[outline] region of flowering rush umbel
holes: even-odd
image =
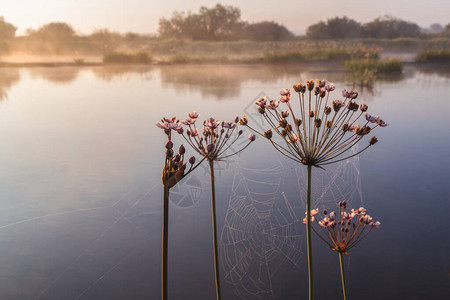
[[[342,157],[350,149],[377,127],[386,127],[387,125],[379,116],[375,117],[367,113],[369,107],[365,104],[358,105],[355,100],[358,96],[358,92],[353,90],[343,90],[340,99],[333,99],[331,94],[335,89],[335,85],[324,80],[315,82],[309,79],[306,84],[298,83],[293,86],[294,91],[298,94],[298,100],[291,99],[291,89],[281,89],[279,100],[269,100],[265,97],[256,101],[258,112],[262,114],[272,128],[260,134],[269,139],[276,149],[286,156],[305,165],[318,167],[336,162],[357,155],[378,141],[375,136],[371,137],[366,147],[354,154]],[[247,124],[245,116],[243,123]],[[279,138],[275,139],[274,132]],[[255,132],[259,132],[252,128]]]
[[[307,217],[307,242],[309,285],[309,300],[313,299],[313,276],[310,215],[311,207],[311,167],[320,167],[347,159],[360,153],[379,141],[372,135],[365,147],[353,154],[349,154],[349,150],[378,127],[386,127],[387,125],[379,116],[375,117],[367,113],[369,107],[365,104],[358,105],[355,100],[358,96],[358,92],[354,90],[343,90],[341,97],[335,98],[331,95],[335,89],[335,85],[324,80],[308,80],[304,83],[293,84],[293,88],[299,99],[293,99],[290,89],[282,89],[278,100],[269,100],[265,97],[259,99],[255,102],[258,111],[271,127],[267,131],[259,132],[249,125],[245,114],[239,122],[267,139],[282,154],[292,160],[307,166],[307,201],[306,205]]]
[[[317,222],[317,226],[312,226],[312,230],[316,233],[318,237],[328,245],[330,249],[339,253],[339,259],[340,263],[342,287],[344,300],[347,300],[346,284],[343,258],[343,254],[348,255],[348,251],[356,245],[374,228],[379,228],[381,224],[379,221],[375,221],[367,212],[367,210],[363,207],[356,209],[351,209],[351,211],[346,211],[346,200],[338,202],[339,208],[338,214],[333,211],[329,213],[325,210],[324,210],[320,220],[315,216],[319,214],[318,209],[313,209],[310,213],[311,223]],[[307,224],[307,218],[304,218],[302,223]]]
[[[185,126],[186,130],[182,130],[178,131],[185,139],[193,149],[208,160],[210,168],[212,217],[213,235],[214,261],[216,292],[216,299],[221,300],[219,268],[217,234],[216,210],[215,189],[214,162],[222,160],[239,153],[248,147],[255,139],[255,135],[251,133],[248,137],[248,142],[238,150],[231,147],[239,140],[243,133],[239,126],[239,116],[232,121],[219,121],[211,117],[203,122],[203,128],[200,132],[196,124],[199,114],[195,111],[188,114],[188,118],[180,122]]]
[[[185,161],[186,150],[184,146],[180,145],[176,154],[174,151],[174,145],[172,141],[172,130],[182,134],[183,130],[180,121],[176,120],[176,118],[163,118],[160,123],[155,124],[158,128],[163,129],[168,138],[165,144],[165,161],[161,176],[161,180],[164,187],[163,206],[163,222],[162,255],[162,285],[161,298],[164,300],[168,299],[167,293],[168,271],[168,235],[169,213],[169,201],[170,189],[191,172],[195,169],[203,162],[204,158],[195,164],[196,160],[194,156],[188,158],[189,168],[186,172],[187,165]]]
[[[194,111],[188,114],[187,119],[181,121],[181,124],[185,125],[186,129],[179,131],[194,150],[204,157],[209,161],[219,161],[243,151],[249,144],[255,140],[255,135],[251,133],[248,137],[249,141],[245,146],[238,150],[233,150],[232,145],[236,143],[243,133],[240,129],[238,131],[239,121],[239,117],[237,117],[232,121],[218,121],[211,117],[203,122],[203,129],[200,131],[195,124],[200,114]],[[225,153],[230,150],[232,153]]]
[[[323,214],[319,219],[319,210],[315,209],[311,210],[311,223],[317,223],[317,226],[312,227],[313,231],[329,246],[331,250],[348,255],[348,251],[360,242],[372,229],[377,228],[382,224],[378,221],[375,221],[367,212],[367,210],[363,207],[356,209],[351,209],[351,211],[346,211],[346,202],[345,200],[338,203],[339,207],[338,214],[333,211],[329,213],[324,209]],[[304,218],[302,223],[306,224],[306,218]]]
[[[166,151],[165,163],[163,169],[161,178],[163,185],[167,185],[169,189],[191,172],[204,160],[202,160],[195,166],[196,159],[193,155],[188,159],[189,164],[189,169],[186,171],[185,155],[186,151],[185,147],[181,144],[179,148],[177,153],[174,152],[174,145],[172,141],[172,131],[175,131],[179,133],[183,133],[183,129],[180,121],[176,120],[176,118],[163,118],[160,123],[155,124],[157,127],[163,129],[168,137],[168,139],[165,145]]]

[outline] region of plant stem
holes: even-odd
[[[342,252],[339,252],[339,256],[340,264],[341,273],[342,287],[344,300],[347,300],[346,283],[344,269],[343,256]]]
[[[214,161],[210,159],[209,163],[210,167],[211,190],[211,195],[212,217],[213,232],[214,252],[214,266],[215,274],[216,292],[216,296],[217,300],[221,300],[220,283],[219,271],[218,250],[217,235],[216,212],[215,189],[214,163]]]
[[[163,226],[162,249],[162,291],[161,298],[164,300],[168,300],[167,292],[167,288],[168,274],[167,270],[168,262],[168,236],[169,214],[169,196],[170,188],[166,185],[164,185],[164,189],[163,212]]]
[[[307,217],[306,215],[307,223],[307,246],[308,266],[309,291],[309,300],[313,300],[313,274],[312,255],[311,232],[311,172],[312,166],[308,164],[307,169],[307,198],[306,209]]]

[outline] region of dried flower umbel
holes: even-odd
[[[212,221],[213,231],[214,263],[215,272],[216,298],[221,300],[218,253],[216,210],[215,185],[214,166],[214,162],[223,160],[239,153],[248,147],[255,139],[255,135],[251,133],[248,137],[248,142],[244,146],[237,150],[232,148],[242,135],[243,131],[239,129],[239,116],[230,122],[226,121],[221,122],[211,117],[203,122],[203,129],[201,134],[195,123],[200,114],[194,111],[188,114],[188,118],[180,122],[186,127],[186,130],[178,131],[186,140],[193,149],[208,160],[210,168],[211,188]]]
[[[324,80],[318,81],[309,80],[304,84],[300,83],[294,84],[293,89],[298,95],[298,100],[292,100],[291,89],[281,89],[279,100],[269,100],[265,97],[259,99],[255,102],[258,111],[272,127],[264,132],[259,132],[248,125],[248,121],[245,116],[241,119],[240,123],[247,126],[252,130],[269,140],[276,149],[285,156],[297,162],[307,166],[307,201],[306,205],[307,219],[308,267],[309,281],[309,299],[313,299],[313,271],[312,264],[310,212],[311,208],[311,167],[319,167],[344,160],[359,154],[374,144],[379,140],[374,136],[370,138],[366,146],[356,153],[349,155],[349,150],[378,127],[384,127],[388,125],[379,117],[374,117],[367,113],[368,108],[366,104],[358,105],[355,101],[358,95],[357,91],[342,90],[342,98],[332,100],[331,94],[335,89],[335,85]],[[362,119],[361,125],[356,123]],[[280,107],[285,104],[285,109]]]
[[[339,253],[343,294],[345,300],[347,299],[346,286],[343,259],[343,254],[348,255],[348,251],[360,242],[372,229],[377,228],[382,224],[378,221],[374,221],[371,216],[367,214],[367,210],[363,207],[357,209],[353,209],[349,212],[346,211],[347,204],[345,200],[338,203],[339,207],[338,213],[324,211],[321,219],[318,221],[316,215],[320,215],[317,208],[310,211],[311,223],[317,223],[317,226],[312,226],[312,230],[316,233],[318,237],[328,245],[330,249]],[[307,224],[307,218],[304,218],[302,223]]]
[[[178,153],[174,153],[174,145],[172,141],[172,130],[182,134],[183,129],[180,122],[174,118],[163,118],[160,123],[155,124],[157,127],[163,129],[168,138],[168,139],[165,145],[165,161],[161,177],[162,183],[164,187],[163,218],[162,259],[162,299],[167,300],[168,294],[167,288],[168,276],[167,268],[168,262],[168,233],[169,211],[169,201],[170,189],[191,172],[195,169],[203,162],[204,158],[195,164],[196,160],[194,156],[190,157],[188,161],[189,167],[186,172],[187,164],[185,161],[186,149],[182,144],[178,149]]]

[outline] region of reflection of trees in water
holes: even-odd
[[[103,81],[110,82],[114,80],[129,80],[131,76],[140,75],[145,80],[152,80],[151,72],[154,68],[147,66],[138,66],[134,67],[126,66],[108,66],[106,67],[95,67],[87,69],[93,73],[97,78]],[[60,84],[68,84],[76,80],[78,76],[86,68],[72,67],[56,67],[54,68],[32,68],[28,69],[30,75],[33,79],[40,78],[53,83]]]
[[[204,97],[213,96],[220,100],[229,97],[235,97],[240,95],[241,83],[247,79],[244,73],[248,73],[244,67],[233,67],[213,66],[209,66],[173,66],[161,67],[160,71],[162,84],[164,87],[168,86],[178,91],[200,92]]]
[[[1,68],[0,71],[0,101],[4,99],[7,99],[8,97],[7,93],[10,88],[19,81],[21,77],[20,74],[19,70],[14,68],[4,68],[6,69]]]
[[[82,69],[75,67],[54,67],[50,68],[29,68],[28,71],[31,77],[34,79],[40,78],[46,81],[62,85],[65,84],[69,84],[77,78],[79,74]]]
[[[126,66],[109,66],[105,67],[92,68],[91,70],[96,77],[102,80],[107,82],[111,82],[115,80],[128,80],[131,76],[140,75],[142,79],[146,80],[150,80],[153,78],[152,71],[156,68],[151,66],[132,66],[134,67]]]
[[[344,80],[345,86],[349,88],[358,90],[360,96],[357,98],[362,102],[369,102],[373,101],[376,97],[381,95],[381,91],[378,84],[384,84],[388,83],[392,84],[400,82],[415,76],[415,70],[410,68],[406,68],[403,72],[399,73],[385,74],[380,74],[376,75],[375,81],[373,85],[365,85],[357,84],[358,80],[351,74],[346,74],[346,80]]]
[[[262,84],[277,81],[292,84],[296,81],[311,78],[326,78],[331,81],[342,82],[344,74],[339,65],[331,64],[325,65],[230,65],[209,65],[169,66],[161,67],[161,79],[164,86],[174,87],[178,90],[182,91],[199,92],[204,96],[213,96],[220,100],[229,97],[235,97],[240,95],[242,83],[250,81],[256,81]]]
[[[343,87],[352,88],[357,89],[369,97],[377,94],[376,86],[372,87],[362,86],[355,84],[355,79],[352,74],[344,71],[341,65],[326,63],[322,64],[292,65],[249,65],[245,66],[215,65],[201,66],[197,65],[183,66],[169,66],[161,67],[161,79],[163,84],[181,91],[200,92],[204,97],[211,96],[220,100],[229,97],[236,97],[240,95],[242,84],[249,81],[256,81],[261,84],[279,81],[283,84],[292,84],[300,80],[304,80],[312,78],[326,79],[331,82],[337,83]],[[385,74],[377,76],[376,83],[395,83],[414,76],[414,72],[408,71],[397,74]]]
[[[425,65],[418,65],[416,68],[418,72],[429,75],[438,75],[439,77],[450,78],[450,65],[446,64],[429,64]]]
[[[78,67],[27,68],[27,70],[33,79],[40,78],[56,84],[68,84],[74,81],[84,69],[93,73],[100,80],[110,82],[117,80],[127,81],[132,77],[138,75],[143,80],[153,80],[154,70],[159,70],[163,88],[167,87],[182,92],[200,93],[203,97],[213,97],[219,100],[227,98],[240,96],[243,83],[254,81],[262,86],[267,83],[280,82],[281,86],[292,84],[297,81],[312,78],[326,79],[343,87],[358,89],[365,101],[370,101],[380,93],[377,88],[378,83],[396,83],[416,76],[417,72],[427,75],[434,75],[445,78],[450,78],[450,69],[446,66],[432,65],[406,66],[402,74],[379,75],[373,87],[371,88],[355,85],[351,74],[343,71],[339,64],[322,64],[288,65],[200,65],[144,66],[130,66]],[[20,71],[15,68],[1,68],[0,73],[0,100],[7,97],[7,90],[20,80]]]

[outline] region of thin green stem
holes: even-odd
[[[307,169],[307,201],[306,205],[307,233],[307,245],[308,267],[309,289],[309,300],[313,300],[313,274],[312,255],[311,232],[311,172],[312,166],[308,164]]]
[[[163,213],[163,226],[162,249],[162,285],[161,296],[162,300],[167,300],[168,298],[167,293],[168,295],[167,281],[168,283],[168,236],[169,214],[169,195],[170,189],[168,185],[164,185]]]
[[[216,215],[216,211],[215,190],[215,186],[214,165],[214,161],[210,159],[209,163],[210,167],[211,190],[211,195],[212,217],[213,232],[214,252],[214,266],[215,274],[216,292],[216,296],[217,300],[221,300],[220,283],[219,270],[218,251],[217,232]]]
[[[340,267],[341,273],[342,287],[344,300],[347,300],[346,283],[344,270],[343,253],[341,252],[339,252]]]

